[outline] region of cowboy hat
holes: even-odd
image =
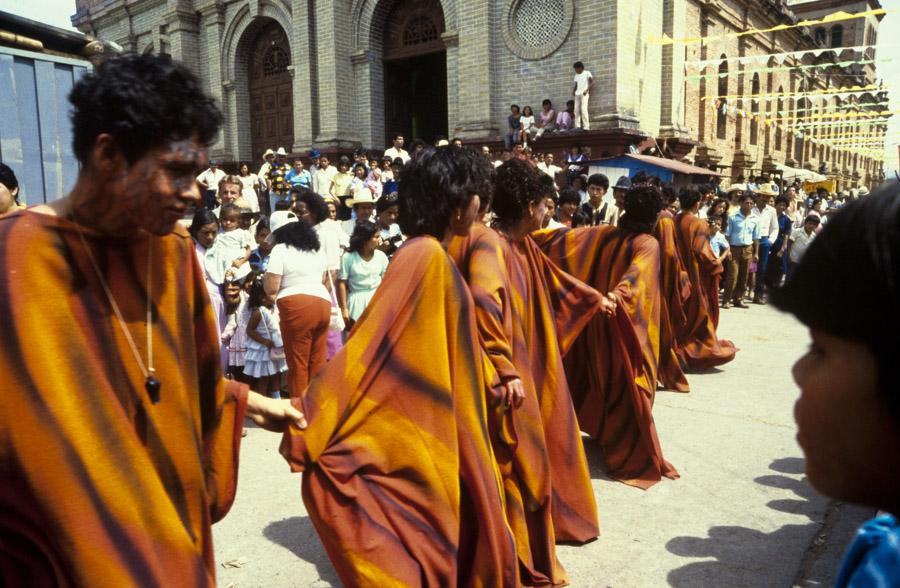
[[[735,183],[736,184],[731,184],[731,186],[727,189],[726,193],[730,193],[738,191],[742,192],[746,191],[747,188],[745,184]]]
[[[263,155],[263,158],[266,158],[270,156],[274,156],[275,154],[275,152],[270,148],[266,150]]]
[[[285,147],[279,147],[277,151],[276,150],[276,155],[281,156],[286,156],[287,154],[284,148]]]
[[[351,207],[357,204],[362,204],[364,203],[373,204],[377,203],[373,195],[369,190],[364,190],[359,198],[350,198],[346,200],[346,205]]]
[[[755,191],[756,195],[773,197],[777,195],[770,184],[761,184]]]
[[[275,245],[275,232],[279,229],[289,224],[297,222],[299,220],[296,214],[291,211],[276,211],[271,214],[269,222],[271,232],[266,238],[266,242],[271,245]]]
[[[618,189],[621,190],[631,190],[632,186],[631,180],[626,176],[621,176],[613,187],[614,190]]]
[[[870,194],[869,190],[866,186],[862,186],[858,188],[858,193],[857,193],[859,197],[866,196]]]

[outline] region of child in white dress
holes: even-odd
[[[254,280],[251,286],[247,303],[250,313],[246,327],[247,347],[244,358],[244,374],[250,381],[251,387],[256,391],[274,398],[280,398],[280,391],[283,385],[283,375],[287,370],[282,337],[274,297],[266,294],[261,280]]]
[[[254,241],[250,231],[240,228],[241,218],[241,208],[232,203],[226,203],[221,207],[219,223],[221,231],[217,236],[214,245],[207,249],[205,254],[204,265],[208,275],[215,283],[220,285],[226,281],[242,281],[250,272],[252,266],[248,263]]]
[[[244,374],[245,359],[248,338],[246,332],[246,327],[249,322],[251,311],[248,304],[249,296],[249,291],[258,274],[252,272],[245,280],[244,286],[240,293],[240,301],[236,310],[228,316],[228,320],[221,336],[222,344],[226,347],[228,355],[228,374],[233,378],[241,382],[248,383],[248,379]]]

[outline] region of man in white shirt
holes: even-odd
[[[579,127],[585,130],[590,130],[589,113],[588,105],[590,92],[594,82],[591,72],[587,71],[581,61],[576,61],[573,67],[575,71],[573,94],[575,101],[575,128]]]
[[[352,207],[354,217],[344,221],[341,224],[343,230],[347,237],[351,237],[356,226],[357,220],[366,220],[375,222],[376,220],[374,216],[376,207],[376,202],[371,192],[366,190],[359,194],[356,198],[351,198],[347,200],[347,205]]]
[[[758,258],[753,302],[759,304],[765,304],[765,284],[762,278],[765,274],[771,248],[778,236],[779,230],[779,225],[777,217],[777,212],[771,203],[775,193],[768,184],[761,184],[756,191],[756,205],[751,211],[751,216],[756,218],[760,229],[760,239],[758,251]]]
[[[820,224],[820,220],[818,216],[809,215],[804,222],[803,227],[794,229],[789,237],[787,254],[788,258],[788,278],[792,275],[797,265],[801,260],[811,242],[815,238],[817,230]]]
[[[403,149],[405,140],[403,134],[397,134],[393,140],[393,147],[386,149],[383,155],[391,157],[391,160],[398,158],[402,159],[404,165],[410,160],[410,156],[408,152]]]
[[[204,191],[204,205],[210,210],[216,207],[218,203],[217,198],[219,182],[227,175],[219,168],[216,161],[210,159],[209,166],[205,171],[198,175],[196,179]]]
[[[269,188],[267,180],[270,171],[275,161],[275,152],[270,148],[265,151],[263,156],[264,162],[261,166],[257,175],[260,187],[259,200],[260,205],[263,215],[268,216],[271,212],[269,205]]]
[[[537,165],[538,169],[551,177],[556,183],[556,176],[563,170],[554,164],[554,155],[551,153],[546,153],[543,161]]]

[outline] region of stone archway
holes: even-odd
[[[410,138],[419,138],[432,144],[438,136],[447,137],[448,118],[447,65],[446,47],[442,38],[445,28],[443,11],[439,0],[404,0],[395,3],[388,14],[383,41],[385,144],[390,144],[393,135],[401,133]]]
[[[265,149],[283,147],[290,151],[294,142],[292,78],[289,69],[291,62],[290,46],[284,29],[275,21],[270,21],[259,28],[248,55],[247,77],[249,100],[250,135],[253,155],[262,154]]]

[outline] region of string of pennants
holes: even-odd
[[[666,45],[681,44],[685,45],[700,44],[709,44],[710,42],[766,33],[783,31],[797,28],[857,19],[887,14],[886,9],[880,8],[852,14],[844,11],[839,11],[828,15],[822,18],[813,20],[803,20],[793,24],[780,24],[773,27],[748,29],[743,31],[697,37],[673,38],[664,33],[660,38],[652,34],[648,40],[649,45]]]
[[[865,86],[853,86],[798,92],[783,92],[760,94],[738,94],[700,97],[701,101],[738,99],[769,100],[774,100],[786,98],[807,98],[811,100],[836,98],[843,99],[854,96],[859,96],[887,91],[889,86],[878,84],[870,84]]]
[[[722,73],[694,74],[685,76],[685,80],[698,83],[702,80],[707,79],[721,79],[743,75],[763,74],[790,71],[800,71],[823,70],[830,68],[845,68],[857,65],[866,65],[878,63],[888,63],[894,60],[891,58],[880,58],[876,60],[855,60],[831,63],[819,64],[811,64],[795,66],[781,67],[770,67],[745,70],[734,70]]]
[[[785,119],[770,118],[770,113],[753,113],[721,101],[715,105],[716,111],[721,110],[723,114],[757,121],[765,126],[780,130],[790,136],[807,140],[813,143],[856,153],[878,160],[883,160],[883,148],[886,138],[886,128],[882,126],[889,120],[886,116],[899,112],[881,111],[882,118],[874,120],[854,120],[819,122],[807,122],[794,117],[789,125],[776,122]],[[815,137],[810,134],[814,129],[829,133],[833,130],[822,128],[831,125],[835,126],[842,125],[850,127],[846,133],[822,137]],[[866,134],[862,128],[851,128],[865,126],[872,129]]]
[[[722,62],[731,63],[737,63],[741,65],[760,64],[766,64],[773,60],[780,65],[790,58],[801,59],[811,54],[817,58],[826,53],[833,53],[840,54],[847,51],[858,52],[864,52],[870,49],[876,49],[876,45],[860,45],[856,46],[831,48],[825,47],[770,54],[758,54],[734,57],[718,58],[685,62],[685,68],[697,69],[702,70],[710,66],[719,66]]]

